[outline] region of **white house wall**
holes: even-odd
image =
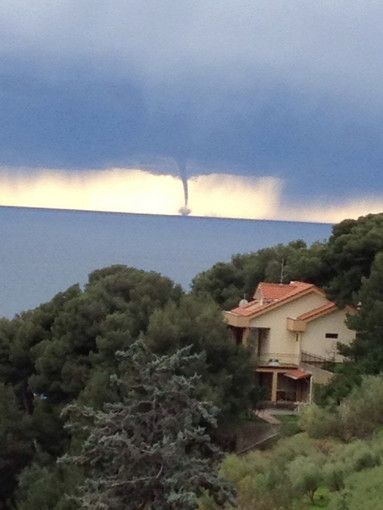
[[[342,362],[342,358],[337,352],[337,342],[348,344],[354,339],[355,333],[346,327],[345,321],[346,319],[346,314],[342,309],[329,314],[307,323],[306,330],[302,335],[302,340],[301,347],[302,351],[326,358],[333,357],[335,361]],[[338,334],[338,338],[326,338],[326,333],[333,333]]]
[[[250,320],[250,328],[270,328],[268,339],[261,348],[261,353],[286,354],[298,357],[300,349],[296,334],[287,330],[286,325],[286,321],[287,317],[296,318],[303,314],[328,303],[328,300],[322,295],[312,292],[312,293],[305,295],[298,299],[286,303]]]

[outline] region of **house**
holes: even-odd
[[[230,311],[225,312],[225,318],[232,332],[233,340],[239,343],[252,346],[257,362],[257,371],[260,385],[269,390],[269,399],[273,402],[287,401],[298,402],[310,402],[312,398],[312,383],[324,384],[333,376],[330,371],[323,369],[330,364],[342,363],[343,359],[337,350],[337,342],[348,344],[354,339],[354,332],[347,328],[346,323],[347,313],[353,313],[353,308],[339,309],[336,304],[328,300],[324,292],[313,284],[296,281],[288,284],[268,283],[263,282],[259,284],[251,301],[241,300],[239,306]]]

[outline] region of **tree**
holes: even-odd
[[[383,466],[378,466],[355,473],[347,479],[346,485],[344,490],[336,494],[328,507],[331,510],[376,510],[382,506],[383,490],[382,484],[383,470]]]
[[[243,416],[256,400],[254,388],[255,371],[248,351],[231,343],[219,308],[211,299],[200,296],[185,296],[181,288],[168,279],[158,274],[121,266],[112,266],[92,272],[85,288],[75,285],[34,310],[24,312],[11,321],[4,319],[0,321],[0,380],[12,394],[18,419],[9,421],[9,434],[14,430],[20,445],[27,453],[15,464],[16,456],[5,459],[7,481],[7,498],[13,496],[17,478],[24,479],[24,488],[17,496],[19,505],[37,507],[43,500],[48,508],[66,508],[66,503],[60,500],[61,487],[71,485],[65,478],[67,471],[55,470],[55,460],[69,449],[70,433],[63,429],[62,408],[71,402],[101,410],[105,403],[118,403],[120,399],[118,386],[109,384],[110,377],[118,368],[115,352],[125,350],[140,337],[156,355],[171,355],[180,348],[191,345],[191,354],[199,355],[190,359],[187,376],[197,373],[199,377],[196,392],[196,400],[211,401],[220,409],[218,430],[205,424],[215,441],[229,442],[233,437],[220,426]],[[37,481],[39,471],[49,485],[49,489],[43,494]],[[4,411],[3,423],[14,413],[9,405]],[[34,466],[34,470],[28,476],[28,469]],[[18,427],[22,423],[28,423],[27,427]]]
[[[355,294],[355,301],[359,301],[358,312],[349,316],[348,323],[349,328],[356,331],[356,338],[349,346],[338,344],[339,352],[348,358],[348,362],[345,366],[343,372],[336,377],[322,392],[321,402],[326,404],[331,400],[339,401],[344,397],[356,386],[361,383],[364,374],[380,374],[383,370],[383,252],[378,252],[375,257],[370,269],[368,277],[362,277],[359,292]]]
[[[356,220],[347,219],[334,226],[332,235],[329,240],[323,262],[329,268],[328,281],[325,289],[331,299],[335,300],[342,306],[353,303],[357,304],[359,300],[358,293],[361,287],[363,278],[368,278],[376,255],[383,250],[383,213],[379,214],[372,214],[361,217]]]
[[[198,356],[189,354],[189,347],[179,350],[169,356],[159,356],[151,353],[141,340],[133,344],[125,353],[119,352],[119,374],[113,379],[120,395],[120,401],[105,405],[102,411],[71,404],[64,411],[64,416],[69,418],[68,427],[72,433],[86,436],[78,455],[65,456],[63,460],[85,468],[87,477],[79,489],[76,499],[81,508],[94,510],[115,509],[197,509],[198,497],[207,490],[219,504],[233,498],[233,492],[228,483],[218,477],[217,469],[221,454],[206,432],[206,427],[214,424],[218,410],[210,403],[196,399],[196,390],[200,379],[199,375],[185,375]]]
[[[350,441],[356,438],[364,438],[370,435],[383,424],[383,375],[370,376],[362,376],[360,386],[355,386],[349,394],[341,401],[339,405],[328,408],[320,407],[314,404],[302,410],[300,417],[300,423],[303,429],[312,437],[324,437],[328,436],[337,437],[345,441]]]
[[[18,408],[16,397],[12,388],[0,382],[0,508],[8,508],[8,500],[13,501],[13,492],[17,484],[17,475],[25,466],[32,456],[33,452],[33,445],[31,440],[26,440],[26,434],[28,423],[24,418],[22,411]]]
[[[326,244],[318,242],[309,247],[301,240],[297,240],[286,245],[280,244],[270,248],[265,248],[253,253],[234,255],[229,263],[217,263],[212,268],[197,275],[193,280],[193,292],[199,295],[208,294],[218,305],[227,310],[237,306],[240,299],[244,296],[250,300],[258,283],[262,281],[279,282],[282,277],[283,284],[292,280],[302,280],[322,286],[327,282],[327,268],[323,261],[326,250]]]
[[[66,403],[77,396],[84,388],[90,376],[92,365],[105,361],[106,354],[113,365],[114,352],[119,349],[124,349],[147,328],[150,315],[169,301],[177,301],[182,293],[182,289],[170,280],[154,272],[148,272],[120,265],[115,265],[95,271],[89,275],[89,282],[84,290],[74,294],[68,299],[61,301],[50,324],[49,333],[33,349],[32,353],[35,357],[35,370],[29,381],[35,393],[43,394],[56,403]],[[98,356],[98,346],[102,346],[102,354]],[[35,312],[38,318],[41,314],[38,308]]]
[[[212,268],[197,275],[193,281],[193,292],[209,294],[224,310],[234,308],[245,293],[247,299],[251,299],[257,285],[260,281],[279,282],[282,277],[283,284],[293,280],[300,280],[315,284],[324,289],[331,300],[335,301],[341,306],[358,303],[358,295],[363,278],[368,278],[376,255],[383,250],[383,213],[363,216],[356,220],[348,219],[334,225],[331,236],[327,242],[317,242],[308,247],[302,240],[296,240],[285,245],[281,244],[252,253],[234,255],[229,263],[217,263]]]
[[[323,477],[321,463],[323,460],[322,456],[318,455],[317,457],[313,456],[309,458],[305,456],[298,456],[292,461],[290,463],[288,467],[288,476],[296,496],[308,495],[312,504],[314,504],[314,495],[322,481]]]
[[[17,510],[78,510],[77,503],[68,497],[73,491],[82,475],[81,470],[76,469],[72,466],[56,465],[52,468],[35,464],[24,470],[18,480],[17,505]]]
[[[63,454],[68,448],[69,436],[63,429],[63,421],[59,414],[63,406],[81,395],[85,401],[97,400],[99,408],[106,401],[112,402],[116,398],[115,391],[105,392],[105,384],[116,365],[114,354],[116,350],[127,348],[147,327],[150,315],[171,300],[177,302],[183,291],[170,280],[160,275],[118,265],[96,271],[90,275],[88,284],[84,290],[75,285],[57,295],[50,301],[34,309],[20,314],[10,321],[4,319],[0,320],[0,393],[6,393],[2,397],[2,411],[0,419],[0,433],[4,432],[0,460],[0,508],[3,501],[13,498],[20,472],[28,466],[35,465],[44,472],[51,488],[55,485],[52,481],[57,476],[56,486],[60,487],[62,473],[53,468],[57,457]],[[42,501],[42,494],[36,482],[33,486],[37,494],[31,494],[28,490],[18,495],[20,505],[32,505],[31,501]],[[46,508],[54,508],[50,500]]]
[[[176,350],[190,345],[192,353],[203,354],[191,369],[200,375],[199,394],[200,398],[211,400],[220,410],[218,423],[238,421],[249,409],[255,409],[258,397],[255,368],[250,349],[236,345],[230,338],[228,329],[222,318],[222,314],[217,305],[206,296],[186,295],[181,298],[178,304],[171,302],[161,309],[157,310],[151,315],[146,333],[143,338],[152,351],[158,354],[170,354]]]
[[[383,253],[379,253],[376,257],[369,278],[364,278],[359,296],[360,302],[361,300],[359,311],[356,315],[350,317],[348,323],[350,327],[356,331],[356,336],[355,340],[348,348],[344,347],[340,350],[362,368],[363,373],[373,374],[381,372],[383,367]]]

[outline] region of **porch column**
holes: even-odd
[[[275,403],[277,400],[277,396],[278,378],[278,371],[273,371],[272,374],[272,380],[271,397],[271,401]]]
[[[244,346],[248,346],[248,341],[250,330],[250,328],[244,328],[243,333],[242,339],[242,343]]]

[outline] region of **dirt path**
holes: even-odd
[[[256,411],[256,416],[270,424],[280,424],[281,422],[280,420],[276,418],[273,414],[269,413],[266,409],[264,409]]]

